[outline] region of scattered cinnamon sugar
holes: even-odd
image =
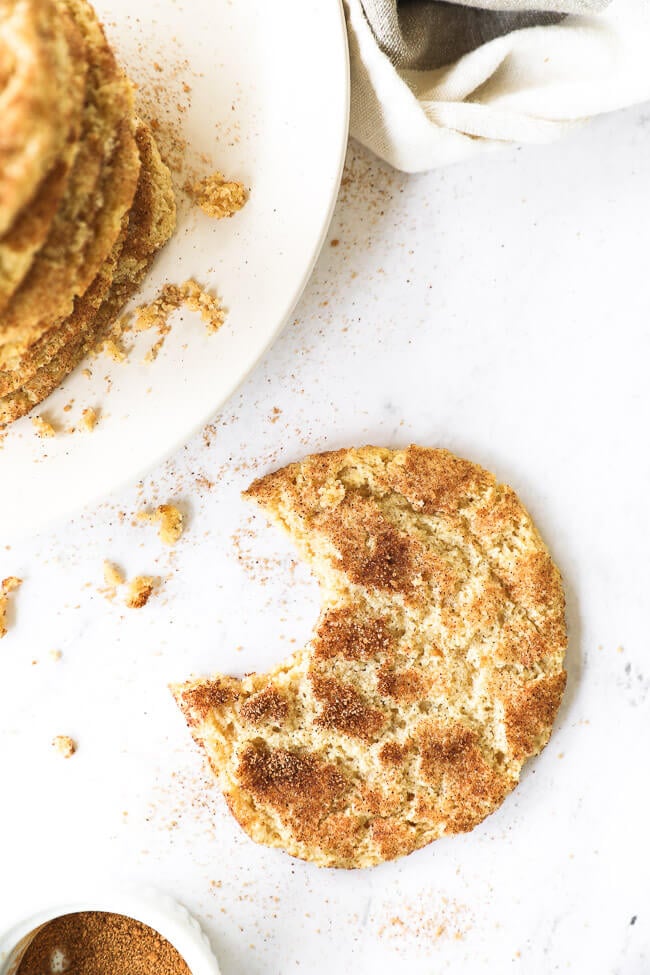
[[[190,105],[190,86],[185,90],[182,77],[190,72],[189,62],[181,59],[174,61],[167,56],[165,60],[164,71],[155,71],[147,77],[142,77],[142,71],[146,69],[147,63],[145,58],[141,59],[139,69],[140,77],[136,79],[139,83],[137,93],[138,113],[149,123],[164,161],[181,183],[190,163],[191,148],[183,132],[182,119]]]
[[[156,585],[156,581],[153,577],[147,576],[136,576],[129,584],[129,588],[126,603],[127,607],[132,608],[141,608],[145,606],[154,590]]]
[[[57,735],[52,741],[53,746],[60,756],[67,759],[73,756],[77,749],[77,745],[71,737],[66,735]],[[22,964],[19,971],[23,972]]]
[[[223,174],[218,171],[194,182],[188,181],[185,185],[185,190],[191,198],[208,216],[218,219],[231,217],[244,206],[248,198],[248,192],[246,188],[241,182],[226,180]]]
[[[90,407],[89,407],[82,410],[81,421],[82,427],[89,432],[93,430],[97,424],[98,420],[98,415],[96,410]]]
[[[168,503],[159,505],[153,512],[143,511],[139,512],[137,516],[139,520],[159,523],[159,537],[164,544],[171,545],[175,544],[181,536],[183,531],[184,521],[182,512],[174,505]]]
[[[140,922],[122,915],[96,911],[63,915],[41,927],[26,951],[15,975],[42,975],[53,972],[72,972],[76,975],[114,975],[121,972],[130,975],[190,975],[190,970],[175,948],[156,931]]]
[[[376,930],[379,937],[393,943],[396,948],[400,945],[419,945],[428,952],[434,944],[442,939],[462,940],[473,926],[472,917],[467,906],[445,897],[431,895],[424,898],[423,902],[415,904],[404,901],[398,907],[399,913],[385,917]]]
[[[0,587],[0,638],[4,637],[7,632],[6,616],[9,603],[9,595],[13,592],[22,584],[22,580],[13,576],[4,579]]]
[[[41,414],[36,416],[32,417],[32,423],[39,437],[44,438],[54,437],[56,434],[56,430],[52,423],[46,419]]]

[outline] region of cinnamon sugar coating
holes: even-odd
[[[364,867],[407,854],[442,836],[471,830],[499,806],[518,781],[522,764],[542,749],[549,738],[566,682],[564,598],[560,575],[530,517],[514,492],[485,470],[446,451],[416,447],[400,450],[365,447],[312,456],[256,481],[245,493],[290,533],[301,555],[309,561],[323,589],[324,606],[310,643],[271,672],[238,679],[221,676],[174,686],[173,691],[196,740],[205,751],[233,814],[252,838],[324,866]]]

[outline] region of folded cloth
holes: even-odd
[[[441,0],[344,0],[348,23],[351,70],[351,135],[395,167],[410,172],[423,171],[508,144],[548,142],[587,117],[650,99],[650,0],[459,0],[453,4]]]

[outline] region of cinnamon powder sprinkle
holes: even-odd
[[[239,181],[228,181],[221,172],[216,172],[208,176],[193,182],[188,181],[184,188],[193,201],[209,216],[217,219],[230,218],[244,206],[248,198],[248,192],[245,186]]]
[[[156,931],[140,922],[122,915],[104,912],[90,911],[61,916],[42,927],[26,950],[15,975],[48,975],[55,972],[69,972],[75,975],[170,975],[191,975],[189,968],[174,947]]]

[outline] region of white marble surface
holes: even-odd
[[[592,975],[642,975],[650,969],[649,801],[647,745],[650,728],[649,606],[649,395],[650,111],[644,107],[595,122],[558,145],[516,151],[412,179],[392,172],[353,148],[330,239],[291,325],[211,427],[139,484],[31,542],[0,549],[0,573],[23,576],[10,632],[0,645],[0,759],[2,770],[0,918],[65,883],[111,882],[157,886],[179,897],[205,923],[226,975],[303,972],[410,973],[588,972]],[[441,444],[485,464],[518,490],[537,520],[565,576],[570,629],[569,684],[554,738],[501,809],[469,836],[446,839],[404,860],[366,872],[324,872],[252,844],[232,821],[207,776],[165,686],[168,681],[218,668],[241,672],[270,664],[307,636],[317,614],[318,594],[304,566],[295,565],[289,544],[242,503],[238,493],[253,476],[313,449],[364,442]],[[161,592],[139,613],[101,595],[103,559],[116,560],[129,574],[153,572],[165,577]],[[188,532],[172,552],[161,547],[152,528],[131,521],[142,504],[174,498],[188,511]],[[49,748],[53,734],[72,734],[80,750],[67,762]]]

